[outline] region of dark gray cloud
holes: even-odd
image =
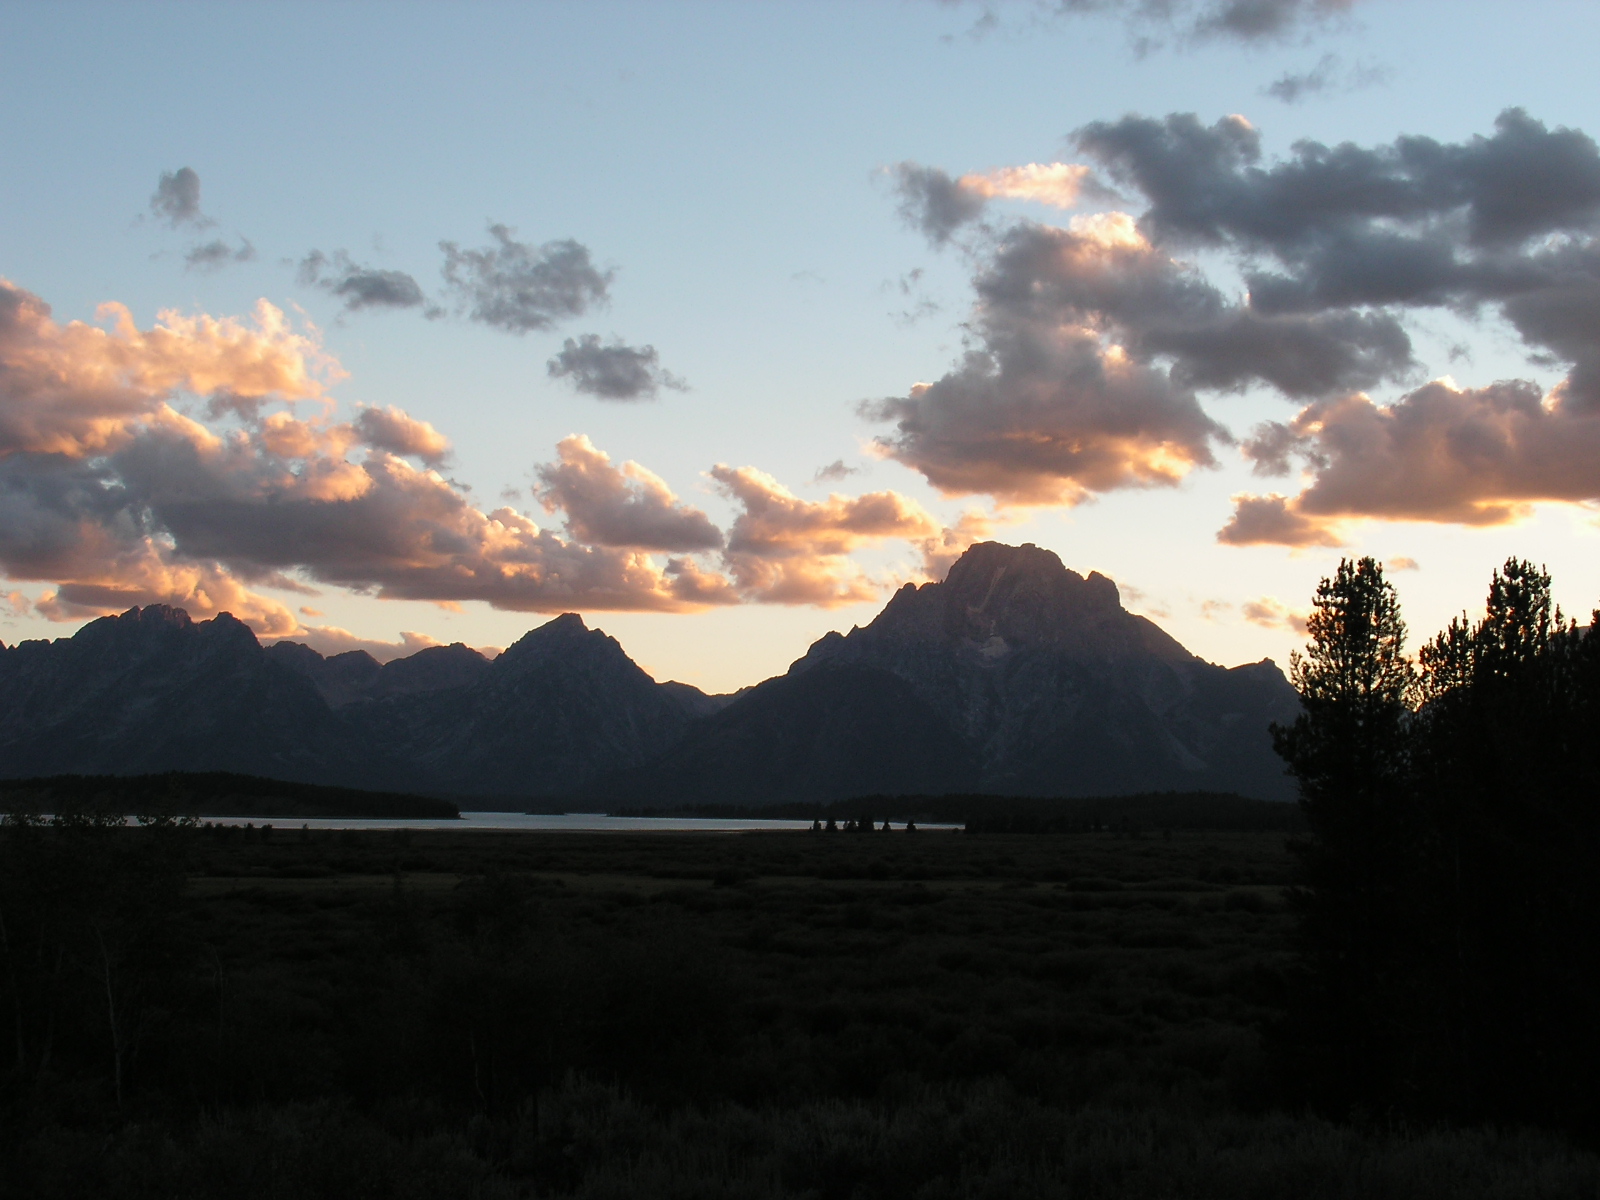
[[[963,226],[976,222],[983,214],[987,197],[962,185],[943,170],[904,161],[889,170],[899,202],[898,211],[907,224],[921,232],[936,246],[945,245]]]
[[[157,188],[150,198],[149,207],[155,216],[175,229],[186,225],[197,228],[207,227],[214,223],[202,212],[200,205],[200,178],[194,170],[186,166],[174,172],[163,172],[159,178]]]
[[[1245,263],[1251,311],[1265,316],[1438,306],[1464,311],[1497,306],[1532,349],[1573,367],[1565,386],[1587,404],[1600,404],[1600,207],[1600,151],[1587,133],[1544,125],[1517,108],[1500,114],[1493,134],[1451,144],[1409,135],[1377,148],[1300,142],[1283,162],[1262,165],[1259,136],[1242,118],[1230,117],[1205,127],[1190,113],[1096,124],[1078,131],[1078,144],[1118,180],[1142,193],[1150,202],[1140,226],[1156,242],[1230,249]]]
[[[851,475],[859,473],[860,468],[848,466],[841,458],[817,470],[814,475],[814,482],[834,482],[841,481]]]
[[[1231,391],[1262,381],[1293,397],[1317,396],[1401,377],[1414,368],[1409,339],[1396,319],[1386,314],[1344,312],[1265,314],[1231,300],[1193,268],[1179,263],[1142,238],[1125,219],[1105,218],[1066,230],[1025,222],[1006,231],[993,258],[975,281],[988,329],[1011,323],[1047,324],[1065,322],[1104,331],[1138,360],[1169,359],[1174,381],[1185,387]]]
[[[1518,108],[1499,115],[1494,135],[1452,145],[1409,134],[1378,148],[1299,141],[1285,161],[1261,168],[1260,134],[1242,117],[1226,117],[1207,127],[1192,114],[1173,114],[1164,119],[1133,117],[1087,125],[1074,135],[1079,145],[1121,182],[1139,190],[1151,204],[1140,225],[1155,237],[1271,253],[1287,264],[1317,267],[1328,250],[1393,229],[1407,237],[1464,238],[1471,250],[1505,249],[1550,234],[1593,229],[1600,214],[1600,158],[1593,140],[1579,130],[1550,129]]]
[[[225,240],[218,238],[208,242],[195,245],[185,255],[185,265],[187,270],[215,271],[231,263],[252,261],[257,257],[254,247],[247,239],[241,238],[239,246],[231,246]]]
[[[1339,62],[1337,56],[1327,53],[1310,70],[1298,73],[1286,72],[1263,90],[1264,94],[1288,104],[1293,104],[1308,96],[1320,94],[1331,89],[1336,84]]]
[[[1087,16],[1107,16],[1124,20],[1137,48],[1143,53],[1175,41],[1181,45],[1221,40],[1250,44],[1281,42],[1340,23],[1354,6],[1356,0],[1035,0],[1029,5],[1016,4],[1050,20]],[[982,12],[972,31],[980,36],[999,26],[1004,5],[998,0],[980,0]],[[959,4],[964,0],[943,0]]]
[[[1180,22],[1186,15],[1190,34],[1202,38],[1224,38],[1247,42],[1275,41],[1283,39],[1348,14],[1355,0],[1212,0],[1190,5],[1168,3],[1163,0],[1143,0],[1141,7],[1148,12],[1170,11]]]
[[[1287,72],[1261,90],[1264,94],[1287,104],[1294,104],[1307,97],[1333,92],[1347,93],[1385,82],[1391,77],[1387,70],[1369,65],[1356,65],[1346,70],[1338,55],[1326,54],[1309,70],[1302,72]]]
[[[618,340],[603,344],[598,334],[582,334],[577,339],[567,338],[562,349],[546,364],[550,377],[568,379],[576,391],[605,400],[631,401],[655,398],[661,389],[687,390],[686,382],[660,367],[658,351],[651,345],[635,347]]]
[[[443,276],[471,320],[516,334],[549,329],[561,320],[584,315],[590,308],[605,305],[614,272],[597,270],[586,247],[569,238],[535,246],[514,240],[515,231],[502,224],[491,224],[488,229],[496,244],[478,249],[463,249],[451,241],[439,243],[445,256]]]
[[[426,298],[415,278],[405,272],[374,268],[355,263],[344,250],[337,250],[330,256],[313,249],[299,264],[298,277],[301,283],[321,287],[341,299],[346,310],[352,312],[372,308],[405,309],[425,306]]]

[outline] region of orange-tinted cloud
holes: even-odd
[[[1018,330],[992,351],[970,353],[959,367],[932,384],[916,384],[907,395],[867,405],[864,411],[874,419],[895,421],[896,433],[875,439],[879,452],[917,470],[945,495],[989,494],[1001,503],[1024,505],[1079,504],[1095,492],[1133,486],[1176,485],[1193,467],[1214,464],[1209,442],[1223,433],[1189,394],[1173,386],[1166,373],[1141,365],[1085,327],[1035,326]]]
[[[380,662],[388,662],[443,643],[427,634],[413,631],[401,631],[399,642],[389,642],[378,639],[364,638],[338,626],[323,625],[319,626],[302,626],[289,637],[277,639],[306,644],[326,657],[353,651],[364,651]]]
[[[484,510],[434,467],[449,453],[449,441],[435,427],[394,407],[363,407],[348,421],[336,420],[325,386],[342,373],[310,334],[291,329],[276,309],[260,306],[253,322],[166,314],[154,329],[139,331],[121,309],[109,329],[53,322],[46,306],[18,288],[0,292],[0,431],[0,574],[53,584],[34,607],[52,619],[73,620],[159,601],[201,617],[229,610],[265,637],[319,637],[331,649],[344,635],[330,627],[307,626],[268,591],[312,592],[312,583],[452,607],[471,600],[514,611],[616,610],[681,611],[734,603],[839,604],[875,598],[881,590],[849,557],[857,548],[903,538],[933,561],[956,553],[984,527],[974,515],[949,530],[914,501],[889,491],[804,501],[757,469],[719,466],[710,474],[741,510],[727,538],[704,512],[682,503],[659,477],[635,462],[616,464],[583,435],[568,437],[540,473],[540,502],[566,521],[562,537],[512,507]],[[326,400],[312,416],[296,413],[293,400]],[[210,424],[182,410],[189,399],[208,416]],[[722,570],[705,558],[720,551]]]
[[[974,194],[988,198],[1022,199],[1064,209],[1073,208],[1086,190],[1095,190],[1091,169],[1083,165],[1056,162],[1048,164],[1030,163],[1022,166],[1002,168],[987,172],[963,175],[956,181],[959,186]]]
[[[1386,407],[1359,393],[1307,406],[1290,423],[1265,427],[1245,450],[1281,470],[1293,456],[1306,460],[1311,482],[1295,498],[1240,496],[1233,519],[1218,537],[1227,543],[1334,544],[1332,522],[1354,519],[1410,520],[1477,526],[1504,524],[1525,515],[1533,504],[1544,501],[1581,502],[1600,499],[1600,413],[1565,396],[1544,398],[1534,384],[1512,381],[1473,390],[1440,379],[1415,390]]]
[[[439,465],[449,454],[451,447],[449,440],[429,423],[412,417],[394,406],[383,408],[371,407],[363,408],[358,412],[353,424],[364,444],[401,456],[415,456],[431,466]]]
[[[77,549],[75,569],[59,573],[69,579],[39,597],[33,607],[41,615],[52,621],[77,621],[124,611],[131,607],[159,603],[183,608],[198,620],[228,611],[263,635],[286,635],[299,629],[299,622],[283,604],[254,592],[217,564],[176,561],[168,548],[150,539],[128,547],[91,535]]]
[[[598,545],[678,552],[704,551],[722,547],[723,535],[701,510],[682,505],[661,478],[632,460],[614,468],[608,455],[596,448],[586,435],[576,434],[563,439],[557,446],[558,462],[539,467],[537,473],[542,485],[537,495],[548,512],[564,512],[569,532],[578,540]]]
[[[798,498],[769,475],[752,467],[734,468],[719,464],[709,474],[743,510],[730,529],[724,559],[742,595],[757,602],[835,606],[876,599],[881,590],[847,556],[859,547],[891,539],[921,540],[938,535],[942,525],[913,500],[889,490],[852,497],[832,493],[825,501],[813,502]]]
[[[1290,396],[1312,398],[1392,377],[1412,365],[1409,340],[1393,317],[1358,313],[1261,315],[1225,295],[1194,270],[1151,243],[1128,214],[1111,212],[1073,218],[1065,229],[1020,222],[998,239],[974,281],[979,299],[972,324],[978,344],[941,379],[862,407],[865,416],[895,423],[896,432],[876,439],[879,451],[917,470],[946,495],[988,494],[1005,504],[1078,504],[1095,493],[1122,488],[1176,485],[1195,467],[1214,465],[1213,444],[1231,440],[1227,430],[1201,409],[1196,389],[1237,390],[1264,381]]]
[[[1267,544],[1296,547],[1319,546],[1335,547],[1343,544],[1336,531],[1327,523],[1307,516],[1300,512],[1296,501],[1279,494],[1261,496],[1242,494],[1234,496],[1235,508],[1233,515],[1217,536],[1218,542],[1238,546]]]
[[[1303,636],[1308,632],[1306,616],[1292,611],[1275,597],[1268,596],[1244,602],[1241,606],[1241,613],[1246,621],[1266,628],[1285,628]]]
[[[0,279],[0,457],[18,453],[59,454],[77,458],[105,452],[124,444],[138,426],[178,391],[258,400],[269,396],[292,400],[322,397],[325,385],[343,374],[312,334],[293,330],[280,310],[261,300],[251,322],[164,311],[154,327],[140,331],[125,306],[108,303],[100,311],[110,329],[74,321],[62,326],[53,320],[49,306],[33,294]]]

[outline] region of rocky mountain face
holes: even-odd
[[[687,684],[656,684],[608,637],[570,613],[534,630],[492,662],[466,646],[434,647],[382,666],[363,651],[325,657],[303,645],[282,642],[263,649],[247,627],[226,614],[196,624],[181,610],[156,605],[92,622],[71,638],[0,648],[0,777],[16,778],[66,773],[140,774],[171,770],[240,772],[296,781],[459,795],[573,795],[603,772],[645,763],[677,741],[698,712],[715,702]]]
[[[226,615],[195,624],[183,611],[156,605],[92,622],[71,638],[0,648],[0,779],[68,773],[139,774],[173,770],[239,772],[288,780],[472,797],[562,797],[657,806],[691,803],[761,804],[885,793],[987,792],[1057,796],[1213,788],[1275,799],[1290,794],[1267,732],[1270,722],[1292,720],[1299,701],[1271,661],[1228,669],[1201,661],[1150,622],[1123,609],[1114,583],[1097,573],[1081,578],[1046,550],[986,543],[971,547],[942,582],[902,588],[869,626],[821,638],[786,674],[731,696],[708,696],[682,683],[656,683],[609,637],[568,613],[534,629],[492,662],[464,645],[436,647],[382,665],[362,651],[327,657],[294,642],[261,647],[248,627]]]
[[[70,639],[26,642],[0,651],[0,775],[13,778],[65,773],[145,774],[171,770],[236,772],[310,782],[359,784],[370,777],[365,757],[330,717],[328,706],[309,679],[278,667],[263,651],[250,629],[227,614],[196,624],[181,610],[158,605],[91,622]]]
[[[620,795],[671,801],[757,803],[870,794],[965,790],[1024,795],[1087,795],[1160,790],[1225,789],[1270,799],[1292,794],[1267,734],[1271,722],[1292,720],[1299,706],[1295,692],[1270,660],[1229,670],[1201,661],[1149,621],[1123,609],[1115,583],[1096,573],[1084,579],[1045,549],[985,543],[970,548],[941,583],[904,586],[869,626],[819,639],[783,678],[767,681],[697,726],[689,737],[648,769],[606,781]]]

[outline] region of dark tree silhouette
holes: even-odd
[[[1600,616],[1582,631],[1554,605],[1548,572],[1514,558],[1493,574],[1483,619],[1458,618],[1420,650],[1417,671],[1405,661],[1398,603],[1375,562],[1347,562],[1317,590],[1308,652],[1291,669],[1305,709],[1293,726],[1275,731],[1276,745],[1296,778],[1311,834],[1299,848],[1305,984],[1296,994],[1287,1043],[1319,1098],[1336,1106],[1600,1129],[1600,1036],[1590,1010],[1600,983],[1600,806],[1595,748],[1600,706]]]
[[[1398,918],[1413,825],[1403,801],[1407,771],[1406,723],[1416,676],[1404,653],[1405,629],[1394,590],[1373,558],[1342,561],[1334,577],[1321,581],[1307,625],[1311,640],[1306,653],[1291,658],[1291,679],[1301,696],[1304,711],[1290,727],[1273,727],[1275,745],[1297,779],[1311,836],[1297,845],[1304,885],[1297,895],[1311,976],[1307,992],[1317,1010],[1312,1022],[1321,1040],[1319,1073],[1339,1100],[1388,1093],[1402,1033],[1396,1025],[1394,964],[1402,931]]]

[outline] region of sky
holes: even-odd
[[[1546,564],[1566,611],[1586,619],[1600,596],[1600,92],[1589,85],[1600,5],[1406,0],[869,0],[865,2],[0,4],[0,640],[63,637],[97,616],[152,602],[245,619],[260,636],[391,658],[440,641],[499,648],[565,610],[610,633],[652,674],[726,692],[782,671],[824,632],[868,623],[897,586],[936,579],[972,540],[1030,541],[1118,582],[1124,600],[1210,662],[1288,661],[1316,586],[1347,555],[1385,561],[1416,641],[1482,604],[1492,570],[1512,555]]]

